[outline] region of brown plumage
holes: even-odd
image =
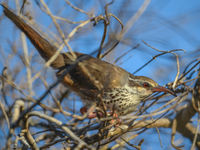
[[[165,88],[158,86],[158,84],[150,78],[142,76],[134,76],[123,69],[119,67],[94,57],[88,56],[90,55],[75,52],[76,57],[77,57],[76,61],[72,61],[69,57],[70,53],[62,53],[50,64],[53,68],[58,70],[57,75],[58,77],[62,75],[68,67],[71,67],[70,71],[66,74],[65,74],[62,82],[69,87],[79,95],[84,100],[91,102],[100,103],[98,102],[103,101],[108,109],[112,109],[114,107],[118,114],[126,114],[135,110],[136,106],[146,97],[157,91],[169,92],[169,93],[173,94],[173,92]],[[44,60],[45,59],[47,61],[53,56],[57,49],[57,48],[45,39],[35,30],[29,25],[20,17],[13,13],[6,5],[2,5],[4,9],[4,13],[19,29],[25,33],[37,50]]]

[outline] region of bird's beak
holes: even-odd
[[[159,87],[154,87],[152,91],[155,92],[160,92],[169,93],[174,96],[176,96],[176,94],[171,90],[161,86],[157,86]]]

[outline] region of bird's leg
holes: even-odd
[[[121,124],[121,121],[116,111],[115,106],[114,104],[111,112],[109,112],[109,115],[113,117],[113,118],[114,119],[110,120],[110,124],[117,126]]]
[[[83,106],[80,110],[80,113],[83,115],[87,113],[87,118],[92,119],[97,117],[102,118],[100,117],[104,117],[104,114],[100,108],[99,109],[95,106],[97,105],[93,105],[89,108],[89,110],[87,106]],[[109,122],[112,124],[120,124],[121,122],[117,113],[113,107],[113,110],[109,112],[107,112],[108,116],[111,116],[113,119]]]
[[[110,120],[110,124],[117,126],[121,124],[121,121],[118,115],[114,110],[113,112],[108,113],[110,114],[110,116],[114,117],[112,118],[114,119]]]
[[[87,117],[90,119],[92,119],[98,117],[102,117],[103,115],[103,113],[102,112],[97,110],[96,107],[96,105],[92,105],[88,110],[87,106],[83,106],[80,110],[80,112],[83,116],[86,112],[87,113]]]
[[[98,117],[98,118],[105,117],[103,110],[98,107],[95,106],[97,105],[93,105],[89,108],[89,110],[87,106],[83,106],[80,110],[80,113],[83,115],[87,113],[87,117],[88,119],[92,119]],[[118,115],[116,111],[114,105],[112,111],[108,112],[107,111],[108,116],[109,118],[109,116],[113,118],[109,121],[111,125],[113,125],[117,126],[121,124],[121,120],[120,120]]]

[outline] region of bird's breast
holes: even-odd
[[[102,99],[108,110],[117,112],[120,115],[124,115],[131,112],[135,111],[140,101],[139,102],[140,97],[136,94],[129,91],[128,89],[124,88],[112,88],[114,89],[110,89],[103,92]]]

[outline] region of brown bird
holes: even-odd
[[[56,59],[51,63],[51,67],[58,70],[57,75],[59,77],[64,74],[63,78],[62,83],[71,89],[75,92],[82,98],[84,102],[88,102],[90,104],[96,103],[99,107],[105,106],[107,110],[111,111],[115,110],[118,115],[124,115],[131,112],[135,111],[137,107],[144,99],[150,95],[155,92],[165,92],[174,95],[174,92],[166,88],[160,86],[153,80],[147,77],[143,76],[135,76],[131,74],[123,69],[119,67],[104,61],[97,58],[92,57],[86,54],[75,52],[76,57],[75,61],[69,58],[70,55],[72,57],[71,53],[60,53]],[[44,60],[48,61],[55,53],[58,48],[52,44],[45,39],[35,30],[29,25],[25,21],[10,10],[6,5],[2,5],[4,9],[4,13],[20,30],[24,32],[38,51]]]

